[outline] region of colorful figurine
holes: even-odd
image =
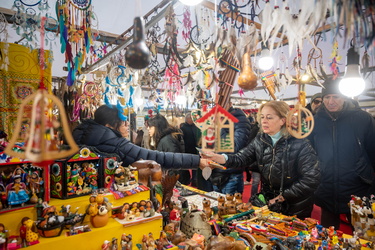
[[[117,243],[118,239],[114,237],[112,239],[111,246],[111,250],[117,250],[118,248],[118,241]]]
[[[21,204],[21,206],[25,206],[23,204],[29,200],[28,191],[26,186],[24,182],[21,182],[21,177],[20,175],[16,175],[13,179],[13,183],[8,184],[6,188],[7,195],[7,199],[9,206],[10,209],[12,205],[16,205]]]
[[[36,194],[38,198],[43,198],[42,196],[43,186],[44,180],[40,177],[38,172],[34,171],[28,178],[28,182],[30,191],[31,191],[32,195]]]
[[[5,250],[6,249],[7,235],[7,230],[5,230],[5,228],[4,224],[0,223],[0,248],[1,250]]]
[[[25,238],[28,245],[33,245],[39,243],[38,239],[39,237],[38,233],[35,233],[32,228],[36,226],[35,225],[33,221],[34,220],[28,219],[22,223],[25,225],[26,231],[26,236]]]
[[[124,232],[121,237],[121,250],[132,250],[132,235],[130,234],[126,235]]]

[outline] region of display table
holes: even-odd
[[[64,229],[60,236],[51,238],[39,238],[40,243],[32,246],[29,246],[28,249],[52,249],[56,250],[61,249],[101,249],[101,246],[105,240],[111,241],[113,237],[117,238],[119,244],[122,233],[132,234],[133,238],[133,249],[136,249],[136,244],[141,242],[143,235],[151,232],[156,240],[157,239],[162,229],[162,219],[160,215],[156,217],[148,220],[147,222],[125,226],[114,219],[110,218],[108,223],[106,226],[99,228],[90,227],[92,231],[80,234],[69,236],[66,235],[69,230]],[[0,214],[0,223],[3,223],[8,231],[8,235],[19,235],[19,231],[22,218],[28,217],[36,221],[36,209],[33,207],[28,207]],[[79,213],[84,213],[89,203],[89,196],[84,196],[65,200],[55,199],[51,199],[48,205],[54,205],[57,209],[59,211],[62,205],[71,205],[71,208],[74,212],[77,207],[79,207]],[[139,202],[141,200],[148,200],[150,196],[150,191],[144,191],[119,199],[115,200],[112,194],[106,194],[106,196],[113,207],[121,206],[125,203]],[[90,216],[86,216],[83,224],[89,224]]]

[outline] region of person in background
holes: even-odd
[[[220,154],[205,152],[201,153],[202,158],[210,159],[220,164],[224,164],[228,168],[243,168],[246,166],[252,166],[252,162],[257,162],[255,171],[260,172],[262,180],[262,191],[268,202],[269,207],[277,203],[281,203],[282,208],[281,212],[286,215],[297,215],[298,218],[303,219],[310,216],[313,208],[313,194],[319,184],[320,175],[318,158],[308,139],[298,139],[291,136],[286,127],[286,118],[289,111],[289,107],[285,102],[279,101],[271,101],[264,104],[259,108],[258,119],[260,126],[260,131],[252,141],[244,148],[235,154]]]
[[[185,146],[182,134],[182,131],[169,124],[167,120],[164,116],[158,114],[148,120],[148,128],[151,141],[151,148],[159,151],[166,152],[183,153],[185,150]],[[180,174],[179,181],[181,183],[187,185],[189,184],[191,179],[189,170],[178,170],[175,174]]]
[[[361,110],[357,102],[346,98],[340,93],[338,86],[340,79],[327,79],[324,84],[325,88],[322,90],[323,104],[314,117],[315,121],[315,126],[309,138],[319,157],[321,171],[322,175],[320,184],[315,193],[315,204],[321,207],[321,223],[324,227],[335,226],[335,229],[339,229],[340,221],[340,214],[346,214],[349,221],[350,217],[350,212],[348,204],[353,194],[360,197],[374,195],[375,178],[374,180],[375,158],[375,123],[373,118],[366,112]]]
[[[226,194],[242,193],[244,189],[244,184],[243,169],[239,168],[226,169],[228,170],[214,169],[209,179],[213,186],[214,191]],[[238,123],[234,123],[234,151],[235,153],[246,146],[250,141],[251,127],[250,122],[245,113],[240,109],[234,108],[230,102],[230,107],[228,110],[234,117],[238,119]],[[221,138],[224,138],[229,135],[229,131],[226,129],[221,130]]]
[[[125,125],[125,121],[121,120],[119,114],[120,110],[117,109],[115,105],[110,106],[102,105],[94,112],[94,119],[86,119],[73,130],[73,138],[78,145],[82,145],[91,146],[102,152],[109,153],[114,153],[118,155],[125,166],[130,165],[136,161],[143,159],[146,160],[153,160],[160,164],[164,169],[195,169],[201,166],[206,166],[208,160],[200,159],[198,155],[179,153],[169,153],[150,150],[135,145],[121,135]]]
[[[312,96],[311,101],[307,106],[306,104],[306,108],[311,111],[313,115],[315,115],[322,103],[322,95],[321,93],[317,93]]]
[[[198,154],[197,148],[201,138],[201,132],[199,128],[195,125],[191,116],[190,112],[186,114],[185,118],[185,122],[180,124],[180,128],[182,131],[185,144],[185,153]],[[202,174],[200,169],[195,170],[192,171],[191,185],[195,187],[204,191],[212,191],[212,189],[211,184],[202,177]]]

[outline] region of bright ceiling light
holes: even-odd
[[[347,55],[347,63],[345,71],[345,74],[343,78],[339,83],[339,89],[342,94],[349,97],[352,97],[360,95],[364,90],[365,88],[365,82],[360,73],[359,56],[359,54],[355,51],[354,47],[352,47],[348,50]]]
[[[196,5],[202,2],[204,0],[178,0],[185,5],[192,6]]]
[[[258,67],[262,70],[268,70],[272,68],[274,63],[274,61],[270,54],[270,53],[269,49],[265,48],[264,48],[261,53],[261,55],[258,62]]]
[[[301,81],[304,82],[308,82],[310,80],[310,76],[309,75],[305,73],[305,75],[304,73],[301,77]]]
[[[181,105],[186,105],[187,100],[186,96],[182,95],[177,95],[176,98],[176,104]]]

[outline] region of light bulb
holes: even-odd
[[[305,75],[304,73],[301,77],[301,81],[303,82],[305,82],[309,81],[310,77],[309,75],[305,73]]]
[[[178,0],[185,5],[192,6],[196,5],[202,2],[204,0]]]
[[[270,51],[267,49],[263,49],[261,53],[261,55],[258,62],[258,67],[262,70],[267,70],[271,69],[274,63],[274,61],[272,57],[270,55]]]
[[[134,102],[137,106],[141,106],[142,105],[144,101],[143,98],[136,98],[135,97]]]
[[[339,83],[339,89],[342,94],[346,96],[351,97],[357,96],[363,92],[365,88],[365,82],[360,73],[359,58],[359,54],[355,51],[354,47],[352,47],[348,50],[347,55],[347,65],[345,70],[345,74],[343,78]]]
[[[181,105],[185,105],[187,100],[187,98],[183,95],[180,95],[176,96],[176,104]]]
[[[352,77],[346,77],[342,79],[339,84],[339,89],[342,94],[349,97],[352,97],[360,95],[364,90],[365,88],[365,81],[362,79],[364,78]]]

